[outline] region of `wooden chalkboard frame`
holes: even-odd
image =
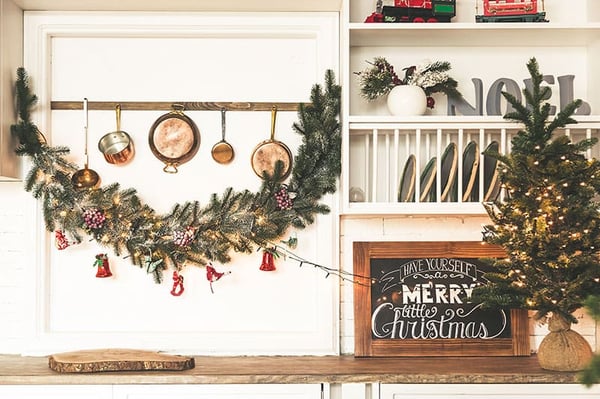
[[[506,256],[505,251],[500,247],[480,242],[353,242],[353,251],[354,273],[362,283],[354,284],[355,350],[355,357],[433,356],[530,356],[528,312],[523,309],[510,309],[511,333],[509,338],[479,339],[457,339],[453,338],[441,339],[373,339],[371,332],[371,288],[370,263],[371,259],[400,259],[409,257],[450,258],[498,258]]]

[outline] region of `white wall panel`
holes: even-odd
[[[312,86],[323,81],[326,69],[337,69],[337,15],[332,13],[229,14],[51,13],[26,12],[26,65],[42,105],[36,120],[53,145],[67,145],[71,150],[69,160],[84,165],[84,116],[82,111],[49,111],[50,101],[141,101],[308,102]],[[233,261],[227,265],[213,264],[220,271],[232,271],[215,284],[212,294],[203,268],[188,266],[183,271],[186,292],[180,297],[171,297],[171,272],[165,273],[165,282],[158,286],[146,272],[90,241],[58,251],[47,234],[48,243],[40,252],[40,286],[37,318],[42,321],[28,351],[39,353],[94,347],[122,346],[192,353],[231,354],[270,354],[337,353],[337,285],[317,268],[299,267],[298,261],[276,259],[277,271],[270,273],[259,271],[261,254],[233,255]],[[195,158],[180,166],[178,174],[163,173],[163,164],[153,156],[148,144],[148,131],[155,120],[167,111],[123,111],[121,128],[132,136],[136,151],[133,161],[124,166],[108,165],[96,147],[101,136],[116,129],[115,112],[90,110],[88,148],[91,168],[98,172],[104,185],[117,181],[123,188],[135,187],[143,200],[160,213],[167,213],[175,203],[198,199],[204,205],[212,193],[221,193],[227,188],[258,190],[261,182],[249,166],[252,149],[270,136],[270,112],[227,111],[227,138],[236,151],[234,162],[221,166],[210,158],[211,146],[221,139],[220,111],[186,111],[200,129],[201,143]],[[335,208],[332,215],[319,217],[316,224],[298,233],[299,245],[294,252],[308,260],[331,267],[337,260],[336,247],[335,198],[323,199]],[[302,141],[290,126],[298,119],[295,112],[279,112],[277,116],[276,136],[294,151]],[[94,255],[108,251],[113,278],[95,279]]]

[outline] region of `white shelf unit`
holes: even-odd
[[[359,188],[364,194],[364,200],[353,202],[354,197],[349,198],[347,214],[442,214],[446,213],[479,214],[483,212],[482,202],[490,201],[499,191],[499,183],[489,171],[494,164],[492,158],[483,156],[482,151],[494,142],[501,153],[509,153],[512,138],[519,130],[517,125],[501,118],[459,117],[438,117],[414,118],[400,122],[392,118],[354,117],[349,124],[349,188],[354,189]],[[412,154],[418,166],[432,162],[435,170],[440,171],[444,168],[447,173],[436,173],[431,188],[432,195],[425,195],[426,175],[416,172],[413,194],[409,200],[398,198],[406,162]],[[594,137],[600,138],[600,119],[582,117],[578,124],[571,125],[556,133],[568,135],[574,142]],[[443,156],[449,146],[456,146],[455,162],[443,162],[452,158]],[[600,148],[596,146],[585,155],[591,157],[600,157]],[[465,154],[466,148],[474,149],[474,153]],[[452,175],[449,168],[442,165],[452,165]],[[469,163],[477,156],[477,161]],[[425,167],[416,167],[421,171]]]
[[[489,114],[486,105],[492,95],[490,85],[500,79],[511,79],[522,87],[528,76],[526,62],[533,57],[537,59],[542,73],[549,76],[548,83],[553,93],[549,101],[560,109],[560,90],[571,90],[574,98],[581,98],[590,105],[591,115],[575,115],[580,124],[567,126],[566,133],[572,133],[574,139],[588,136],[599,137],[600,119],[600,78],[596,71],[600,70],[600,2],[591,0],[545,2],[548,23],[475,23],[476,0],[457,0],[457,16],[449,23],[363,23],[364,19],[375,10],[375,0],[345,1],[343,11],[342,36],[343,97],[342,204],[342,213],[350,215],[393,214],[485,214],[482,192],[475,201],[443,201],[438,197],[426,202],[412,202],[398,203],[397,196],[404,165],[411,154],[417,158],[417,191],[421,173],[431,158],[437,157],[437,167],[448,143],[453,142],[458,146],[458,176],[462,176],[462,153],[466,144],[475,139],[482,151],[493,139],[499,141],[501,152],[509,150],[511,136],[522,126],[503,119],[501,115]],[[360,97],[360,88],[355,73],[369,66],[366,62],[383,55],[399,70],[426,60],[449,60],[452,65],[451,75],[459,82],[459,89],[468,103],[483,109],[482,115],[448,116],[446,99],[435,95],[436,106],[423,117],[390,117],[383,98],[370,102]],[[350,189],[356,187],[364,191],[365,201],[351,202]],[[560,76],[572,76],[572,87],[562,87],[559,83]],[[443,187],[438,174],[435,184],[439,195]],[[479,80],[483,88],[479,98],[474,79]],[[589,156],[600,156],[600,151],[596,146]],[[502,99],[502,106],[505,110],[506,102]],[[457,185],[463,184],[458,178]]]

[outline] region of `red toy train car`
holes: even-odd
[[[449,22],[456,14],[456,0],[395,0],[394,6],[383,6],[383,18],[384,22]]]
[[[483,15],[476,15],[476,22],[546,22],[544,8],[544,0],[541,0],[542,6],[542,12],[538,11],[538,0],[483,0]]]

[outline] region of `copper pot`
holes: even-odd
[[[128,163],[134,156],[134,151],[133,142],[129,134],[120,129],[120,120],[121,110],[120,105],[116,105],[116,121],[117,127],[116,131],[107,134],[102,137],[97,146],[104,156],[105,160],[110,164],[121,165]]]
[[[284,143],[274,139],[277,107],[273,105],[271,115],[271,128],[270,139],[263,141],[256,146],[251,156],[251,164],[256,175],[262,178],[273,178],[277,162],[281,162],[282,168],[278,177],[279,181],[285,180],[292,171],[293,156],[288,146]]]

